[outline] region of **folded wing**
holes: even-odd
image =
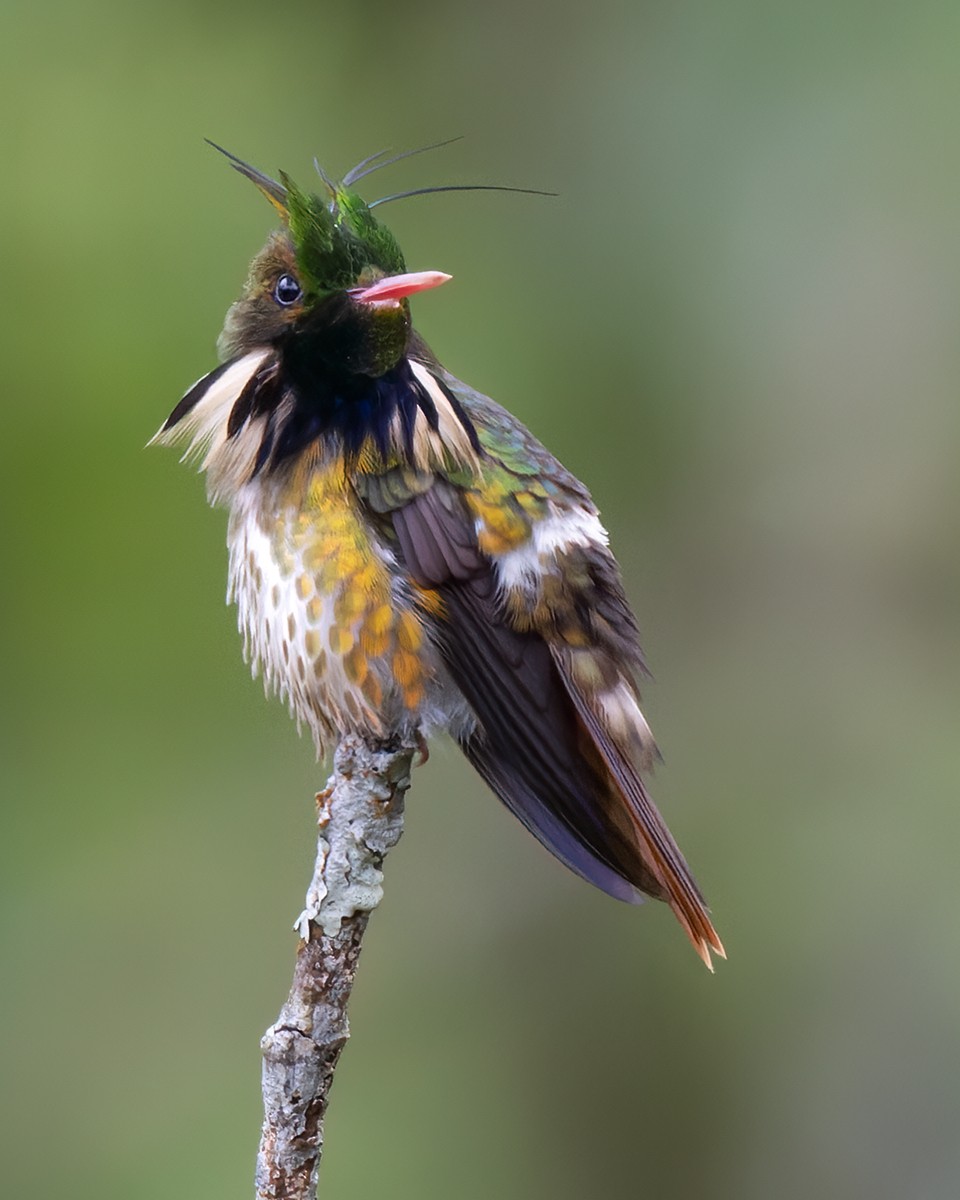
[[[604,546],[565,545],[558,538],[544,539],[535,564],[550,577],[550,586],[541,587],[507,558],[483,553],[474,512],[457,486],[441,477],[390,514],[401,555],[415,584],[439,596],[441,612],[430,616],[435,637],[449,671],[477,716],[476,730],[462,743],[465,753],[503,802],[553,854],[584,878],[620,900],[635,901],[641,891],[669,903],[701,957],[710,966],[710,950],[723,953],[701,895],[674,840],[647,793],[639,773],[655,749],[637,700],[630,670],[641,663],[636,631],[614,561]],[[535,525],[522,551],[537,547]]]

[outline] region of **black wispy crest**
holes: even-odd
[[[445,192],[489,191],[508,192],[553,197],[557,197],[558,193],[543,190],[499,185],[479,185],[447,185],[429,186],[392,194],[378,199],[369,203],[367,207],[371,210],[382,204],[414,196]]]
[[[367,157],[350,170],[344,177],[342,182],[344,187],[350,187],[359,180],[379,169],[386,167],[407,158],[452,144],[464,138],[462,134],[454,137],[433,143],[429,145],[395,154],[388,158],[383,157],[391,152],[385,149]]]

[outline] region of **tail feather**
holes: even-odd
[[[630,817],[637,841],[639,854],[646,869],[652,873],[661,885],[663,895],[704,963],[712,971],[711,951],[725,959],[726,953],[709,917],[705,901],[674,839],[651,799],[629,755],[619,748],[586,698],[577,687],[568,686],[568,691],[589,739],[604,763],[612,785],[622,798],[623,806]]]
[[[640,891],[667,901],[703,962],[712,970],[711,951],[726,957],[701,895],[674,840],[649,797],[628,752],[617,747],[601,719],[567,675],[543,638],[480,619],[490,602],[484,581],[472,580],[463,586],[443,588],[444,601],[453,620],[444,626],[440,641],[448,664],[479,719],[479,730],[464,742],[463,750],[504,803],[555,856],[584,878],[616,898],[636,902]],[[507,663],[511,675],[509,687],[501,679]],[[450,635],[469,627],[470,638]]]

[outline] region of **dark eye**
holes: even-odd
[[[302,297],[302,290],[298,282],[292,275],[284,274],[279,277],[274,287],[274,297],[277,303],[283,306],[288,306],[297,302]]]

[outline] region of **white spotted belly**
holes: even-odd
[[[472,723],[468,707],[448,677],[410,584],[399,574],[393,553],[363,525],[345,497],[332,504],[324,494],[305,506],[284,506],[280,489],[251,484],[240,491],[232,507],[228,535],[230,555],[228,601],[237,603],[245,657],[268,691],[286,701],[299,726],[307,724],[321,756],[344,731],[383,737],[399,732],[454,727],[455,734]]]

